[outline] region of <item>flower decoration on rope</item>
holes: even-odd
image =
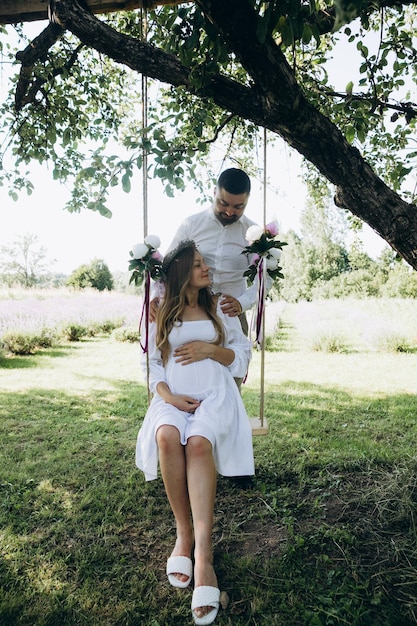
[[[130,252],[129,271],[132,271],[129,284],[133,282],[140,287],[144,282],[144,294],[142,310],[139,325],[140,342],[143,352],[148,354],[150,311],[150,287],[151,279],[156,281],[164,279],[164,273],[162,267],[162,256],[158,250],[161,243],[160,238],[154,235],[149,235],[145,238],[144,243],[135,244]]]
[[[256,333],[255,344],[261,347],[264,340],[263,325],[265,306],[265,299],[266,289],[264,268],[272,279],[279,278],[283,278],[279,264],[282,247],[287,244],[278,240],[278,226],[275,221],[266,225],[264,229],[256,225],[251,226],[247,231],[246,237],[250,245],[245,247],[242,253],[250,256],[252,263],[244,273],[250,283],[253,283],[257,275],[258,277],[258,298],[256,310]]]
[[[155,281],[161,280],[165,277],[162,267],[162,256],[158,250],[161,243],[160,238],[155,235],[148,235],[142,243],[135,244],[130,252],[129,269],[132,273],[129,284],[133,282],[137,285],[141,285],[147,275]]]
[[[284,278],[279,265],[282,247],[288,244],[277,239],[278,231],[278,224],[274,221],[265,226],[265,228],[255,225],[249,227],[246,233],[246,238],[249,243],[241,253],[252,257],[252,263],[244,273],[250,283],[253,283],[259,270],[261,259],[265,261],[267,272],[272,279],[280,278]]]

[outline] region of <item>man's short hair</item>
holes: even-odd
[[[249,194],[251,189],[251,183],[249,178],[245,171],[237,168],[229,168],[221,173],[218,179],[217,185],[219,189],[224,189],[229,193],[235,195],[239,195],[244,193]]]

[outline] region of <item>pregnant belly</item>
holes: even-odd
[[[219,385],[223,372],[220,364],[210,359],[205,360],[185,365],[177,364],[173,360],[168,363],[166,372],[168,385],[173,393],[190,395],[198,399],[201,395],[201,399]]]

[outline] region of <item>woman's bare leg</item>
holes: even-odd
[[[190,557],[193,545],[193,535],[190,512],[190,502],[188,497],[186,467],[185,449],[180,440],[179,430],[172,426],[162,426],[158,429],[156,437],[159,451],[159,463],[166,492],[176,523],[176,542],[171,556],[186,556]],[[177,578],[183,582],[187,581],[187,576],[178,573]]]
[[[194,573],[196,588],[203,585],[217,587],[217,579],[213,567],[213,557],[212,536],[215,498],[216,492],[217,475],[213,456],[211,443],[203,437],[195,436],[189,438],[185,449],[188,490],[193,520],[195,543],[195,566]],[[203,607],[195,612],[201,617],[209,612],[212,607]]]

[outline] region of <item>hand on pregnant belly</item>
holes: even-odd
[[[212,352],[213,344],[202,341],[192,341],[181,346],[175,349],[174,354],[175,362],[185,365],[203,360],[209,358]]]
[[[194,413],[196,409],[200,406],[201,402],[187,395],[181,394],[172,394],[171,400],[166,400],[178,409],[190,413]]]

